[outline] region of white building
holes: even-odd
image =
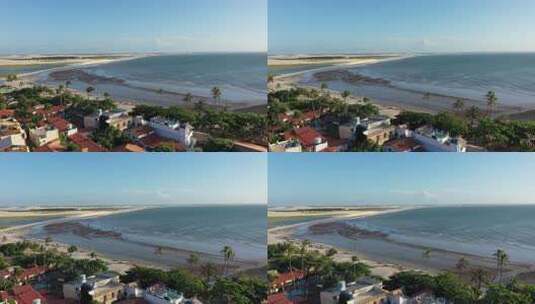
[[[181,304],[185,302],[185,298],[184,298],[183,294],[171,289],[166,288],[165,285],[157,284],[150,287],[145,290],[144,299],[148,302],[152,304]]]
[[[183,144],[187,147],[191,147],[193,143],[193,127],[188,123],[182,123],[182,124],[178,121],[172,120],[157,116],[151,119],[149,123],[149,126],[154,129],[155,132],[158,136],[176,141]]]
[[[33,129],[30,129],[29,132],[30,139],[34,144],[35,146],[40,147],[57,140],[59,140],[59,130],[52,126],[44,126],[42,127],[37,128]]]
[[[424,126],[412,131],[407,126],[403,125],[396,128],[396,137],[406,137],[413,138],[422,145],[426,152],[466,152],[466,141],[460,137],[451,137],[449,133],[438,130],[430,126]]]
[[[346,281],[340,281],[336,287],[320,292],[320,298],[321,304],[337,304],[341,302],[345,304],[408,304],[408,299],[404,297],[400,290],[390,291],[384,290],[381,282],[372,278],[363,278],[355,282],[346,285]]]
[[[20,124],[17,120],[13,118],[7,119],[0,119],[0,151],[13,151],[11,150],[20,151],[28,151],[26,140],[27,136]]]
[[[101,123],[105,123],[112,127],[122,131],[126,129],[132,125],[133,121],[126,110],[115,110],[103,112],[100,108],[98,111],[90,115],[84,117],[84,127],[90,129],[95,129],[101,126]]]
[[[394,134],[395,128],[392,126],[390,118],[385,116],[374,116],[369,118],[361,119],[358,117],[351,121],[347,123],[343,124],[339,126],[339,138],[347,140],[351,140],[355,139],[357,130],[360,128],[363,130],[363,133],[367,138],[369,140],[380,145],[389,140]]]
[[[76,280],[63,284],[63,295],[66,300],[74,300],[79,301],[82,288],[85,285],[89,287],[89,293],[93,298],[93,300],[103,304],[110,304],[124,297],[125,293],[125,285],[120,282],[118,274],[110,272],[108,273],[102,273],[89,277],[82,275]]]
[[[269,151],[272,152],[286,152],[290,153],[293,152],[298,153],[302,152],[302,147],[298,140],[294,139],[289,139],[291,140],[282,141],[272,144],[269,145]]]

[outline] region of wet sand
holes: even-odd
[[[486,256],[480,256],[405,243],[392,240],[385,233],[369,231],[357,228],[346,223],[348,218],[331,218],[280,227],[269,230],[269,244],[286,241],[299,241],[307,239],[313,242],[313,247],[325,253],[330,248],[336,248],[339,252],[334,258],[339,261],[349,261],[354,254],[366,263],[371,265],[373,274],[385,277],[404,270],[418,270],[434,274],[444,271],[452,271],[457,272],[456,265],[460,258],[466,258],[470,267],[482,268],[492,273],[495,273],[495,260],[491,252]],[[504,280],[516,277],[520,278],[525,281],[535,280],[535,265],[512,262],[507,265],[504,276]],[[430,250],[430,255],[423,255],[426,250]]]
[[[485,111],[486,105],[485,100],[476,100],[459,96],[452,96],[425,92],[397,87],[385,79],[368,77],[349,71],[356,67],[387,61],[404,59],[408,57],[395,57],[373,62],[365,62],[343,65],[334,65],[327,67],[307,69],[302,71],[275,76],[273,82],[268,85],[271,90],[288,89],[294,87],[313,88],[318,89],[322,83],[327,83],[331,94],[340,96],[342,91],[349,90],[353,95],[353,99],[360,100],[364,97],[370,98],[372,103],[376,105],[381,109],[390,109],[399,112],[404,110],[424,112],[434,114],[446,111],[452,112],[454,103],[460,99],[465,103],[465,108],[476,106]],[[512,115],[531,110],[529,106],[521,105],[510,105],[498,104],[492,116]]]

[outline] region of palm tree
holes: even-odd
[[[96,259],[97,258],[97,254],[95,252],[91,252],[90,255],[90,256],[92,259]]]
[[[229,246],[224,246],[221,252],[223,254],[224,260],[224,274],[226,275],[228,269],[227,269],[230,262],[234,260],[235,254],[234,250]]]
[[[348,102],[347,101],[347,98],[351,96],[351,92],[347,90],[346,90],[342,92],[341,96],[343,97],[344,101]]]
[[[221,98],[222,93],[220,88],[216,87],[213,87],[211,91],[212,92],[212,96],[216,103],[219,103]]]
[[[105,99],[109,99],[110,98],[110,94],[108,92],[104,92],[103,97],[104,95]]]
[[[509,259],[508,255],[507,254],[504,250],[500,249],[499,249],[493,254],[496,259],[496,263],[498,275],[498,283],[501,283],[503,274],[504,266],[508,263]]]
[[[488,283],[489,277],[489,273],[485,270],[481,268],[476,268],[471,271],[471,281],[475,284],[478,291],[480,291],[483,285],[484,284]]]
[[[460,113],[464,110],[465,104],[463,100],[459,99],[453,104],[453,108],[459,113]]]
[[[488,112],[489,116],[491,115],[494,108],[497,105],[498,99],[495,92],[494,91],[490,91],[485,95],[487,102]]]
[[[328,87],[327,83],[321,83],[320,88],[320,90],[324,93],[328,88]]]
[[[90,86],[86,88],[86,91],[89,96],[94,90],[95,92],[95,88],[91,86]]]
[[[202,264],[200,271],[201,273],[204,277],[207,282],[209,282],[212,277],[216,274],[217,268],[213,263],[212,263],[209,262],[203,265]]]
[[[301,256],[301,270],[303,271],[305,270],[304,263],[305,256],[307,252],[308,248],[311,244],[311,241],[309,240],[303,240],[301,243],[301,248],[300,252]]]
[[[63,99],[64,87],[61,83],[58,87],[57,92],[58,95],[60,95],[60,102],[62,106],[63,104]]]
[[[356,265],[359,263],[360,259],[356,256],[352,256],[351,258],[353,265],[353,272],[356,273]]]
[[[463,257],[461,257],[458,261],[456,265],[456,269],[461,272],[465,271],[468,267],[468,261]]]
[[[192,253],[187,260],[188,264],[193,268],[195,266],[199,263],[199,256],[197,254],[193,253]]]
[[[191,103],[193,99],[193,95],[191,93],[187,93],[183,98],[183,100],[186,104],[190,104]]]
[[[267,82],[270,83],[272,83],[274,80],[274,75],[270,73],[269,73],[267,78]]]
[[[479,119],[481,115],[481,110],[477,107],[476,106],[472,106],[466,110],[465,116],[470,119],[470,124],[473,126],[475,122],[475,121]]]

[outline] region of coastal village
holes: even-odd
[[[230,258],[223,269],[212,263],[201,264],[199,257],[192,255],[189,260],[190,270],[185,266],[166,271],[154,268],[135,266],[122,273],[111,271],[105,259],[100,259],[94,251],[89,258],[80,258],[72,256],[79,249],[72,245],[65,252],[49,237],[43,242],[25,241],[11,242],[4,237],[0,247],[0,304],[56,304],[69,303],[92,304],[191,304],[214,303],[228,304],[233,303],[260,303],[266,296],[265,283],[260,279],[246,275],[231,275],[226,269],[232,261],[233,253],[228,249],[224,252]]]
[[[106,92],[102,96],[92,95],[94,88],[88,86],[86,95],[69,88],[70,81],[55,88],[20,83],[14,75],[7,84],[0,87],[0,151],[7,152],[166,152],[226,151],[247,152],[267,152],[265,140],[265,118],[261,114],[246,112],[234,112],[221,108],[211,107],[201,102],[168,108],[147,105],[127,106],[114,102]],[[214,88],[214,98],[220,98],[221,90]],[[187,96],[185,103],[192,98]]]
[[[379,106],[367,97],[353,97],[350,91],[338,92],[329,90],[326,83],[322,83],[320,88],[303,87],[286,83],[274,76],[270,76],[270,91],[268,99],[269,141],[269,151],[274,152],[476,152],[499,151],[530,151],[535,149],[535,126],[531,122],[492,116],[498,98],[494,92],[489,92],[486,97],[488,106],[486,110],[473,106],[466,109],[463,100],[458,100],[450,111],[433,114],[422,112],[405,111],[394,107]]]

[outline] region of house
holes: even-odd
[[[0,270],[0,279],[5,279],[3,280],[9,279],[12,275],[11,271],[10,271],[6,269],[4,270]]]
[[[401,304],[407,304],[408,299],[404,297],[400,290],[392,291],[383,290],[382,282],[372,278],[366,277],[360,279],[356,282],[351,283],[346,286],[346,282],[344,281],[339,282],[336,287],[325,290],[320,293],[320,298],[321,304],[336,304],[340,303],[349,304],[388,304],[392,303]]]
[[[59,140],[59,133],[58,129],[51,125],[45,125],[47,126],[39,127],[34,129],[30,129],[29,132],[30,139],[35,146],[40,147],[54,141]]]
[[[275,293],[277,294],[268,295],[268,304],[293,304],[293,302],[288,299],[285,294],[281,293]]]
[[[108,150],[96,143],[85,135],[79,134],[81,133],[77,133],[69,137],[69,138],[72,142],[78,146],[81,152],[107,152]]]
[[[429,152],[466,152],[467,148],[466,141],[460,137],[451,137],[449,133],[436,129],[431,126],[423,126],[414,130],[410,130],[406,125],[401,125],[396,128],[395,134],[399,138],[412,138],[418,142],[422,146],[424,151]]]
[[[0,110],[0,119],[10,118],[14,117],[16,111],[8,109],[2,109],[4,110]]]
[[[234,141],[234,150],[238,152],[268,152],[268,149],[264,146],[249,142],[239,141]]]
[[[147,125],[143,125],[135,127],[126,130],[124,134],[130,139],[135,142],[139,142],[144,138],[152,134],[154,134],[154,130],[150,127]]]
[[[188,123],[180,123],[179,121],[168,119],[158,116],[152,118],[149,122],[149,126],[153,129],[158,136],[176,141],[182,144],[187,147],[190,147],[194,145],[193,138],[193,127]]]
[[[135,144],[127,143],[125,144],[124,144],[114,148],[112,151],[115,152],[133,152],[137,153],[141,152],[145,152],[145,149]]]
[[[391,140],[387,142],[383,145],[383,150],[386,152],[424,152],[423,146],[415,139],[410,137],[403,137],[401,138],[396,138]]]
[[[118,109],[104,112],[100,109],[94,113],[90,115],[84,116],[83,120],[84,128],[91,129],[95,129],[101,127],[104,123],[111,127],[113,127],[121,131],[123,131],[133,125],[133,119],[129,115],[127,111]]]
[[[302,152],[302,147],[298,140],[296,139],[288,139],[290,140],[280,141],[274,144],[270,144],[269,147],[269,151],[272,152],[292,152],[297,153]]]
[[[286,140],[290,140],[294,139],[298,141],[302,147],[303,151],[310,152],[320,152],[328,148],[328,143],[325,137],[318,132],[314,129],[310,127],[304,127],[302,128],[296,128],[284,134]]]
[[[16,278],[18,282],[27,282],[31,280],[38,279],[47,272],[47,268],[40,266],[36,266],[32,267],[23,269],[20,273],[16,275]]]
[[[183,304],[185,301],[183,294],[176,291],[168,288],[164,285],[160,284],[155,284],[145,290],[144,299],[148,302],[152,304]]]
[[[16,286],[12,288],[13,297],[17,304],[46,304],[45,298],[40,293],[33,289],[31,285],[24,285],[20,286]]]
[[[13,118],[7,119],[0,119],[0,151],[14,151],[27,152],[29,151],[26,142],[27,136],[20,124],[17,120]]]
[[[271,284],[270,288],[272,292],[277,292],[283,289],[288,286],[293,285],[302,280],[306,277],[304,271],[298,270],[293,270],[295,271],[284,273],[280,273],[276,279],[271,282]]]
[[[368,140],[377,144],[382,145],[393,137],[395,132],[395,127],[391,123],[391,118],[384,116],[374,116],[369,118],[361,119],[358,117],[344,124],[339,125],[338,130],[340,139],[351,140],[356,139],[357,132],[361,131],[363,135],[365,135]]]
[[[17,304],[46,304],[46,298],[38,292],[30,285],[23,285],[21,286],[16,286],[12,288],[11,292],[5,291],[0,291],[0,304],[16,303]]]
[[[70,300],[79,301],[81,292],[83,286],[87,286],[89,290],[89,294],[92,296],[94,301],[104,304],[110,304],[124,297],[125,295],[125,285],[119,281],[119,274],[111,272],[101,273],[87,278],[86,275],[82,275],[76,280],[63,284],[63,295],[66,300]]]
[[[59,116],[53,116],[48,118],[48,122],[57,129],[61,133],[59,134],[63,134],[68,137],[75,134],[79,131],[78,130],[73,124]]]

